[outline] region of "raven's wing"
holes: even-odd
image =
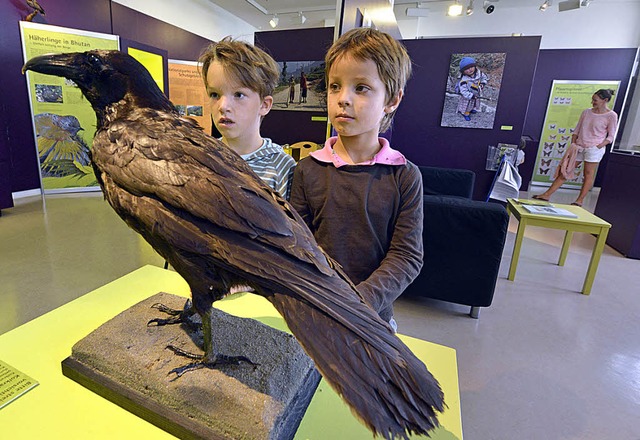
[[[243,159],[220,142],[204,133],[189,120],[177,118],[173,115],[141,109],[126,120],[119,120],[111,124],[107,130],[99,133],[94,141],[93,161],[100,170],[108,175],[118,187],[132,194],[156,199],[175,210],[182,211],[215,227],[239,234],[303,262],[311,264],[327,276],[333,272],[325,254],[318,248],[311,233],[292,206],[258,178]]]

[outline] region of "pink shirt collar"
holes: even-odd
[[[356,164],[357,165],[372,165],[376,164],[395,165],[406,165],[407,162],[405,157],[398,151],[391,148],[387,138],[378,138],[381,147],[378,153],[374,156],[372,160],[367,161]],[[349,165],[334,152],[333,147],[337,141],[338,137],[331,137],[326,141],[323,149],[312,152],[310,155],[321,162],[332,163],[337,168],[345,165]]]

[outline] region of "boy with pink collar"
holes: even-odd
[[[294,173],[291,202],[309,226],[320,246],[341,265],[367,303],[395,328],[392,303],[417,276],[422,266],[423,187],[421,175],[418,168],[390,146],[388,141],[378,135],[388,129],[403,95],[404,86],[411,72],[411,62],[404,47],[387,34],[368,28],[359,28],[347,32],[336,41],[326,56],[326,67],[329,119],[338,135],[327,140],[323,149],[300,161]]]

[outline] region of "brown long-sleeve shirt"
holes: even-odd
[[[366,301],[387,321],[393,316],[392,303],[418,275],[423,263],[423,244],[422,239],[423,217],[423,191],[421,174],[415,165],[407,161],[406,165],[345,165],[337,168],[332,164],[319,161],[311,156],[300,161],[294,172],[291,195],[291,202],[310,228],[320,246],[332,257],[340,263]]]

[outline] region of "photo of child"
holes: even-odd
[[[505,53],[467,53],[463,54],[452,54],[447,83],[441,126],[452,127],[493,129],[495,115],[506,55]]]
[[[471,120],[470,115],[478,113],[481,109],[480,100],[484,88],[487,84],[488,80],[488,76],[477,67],[475,59],[471,57],[463,57],[459,64],[460,78],[456,84],[456,92],[460,94],[458,105],[458,111],[467,122]]]

